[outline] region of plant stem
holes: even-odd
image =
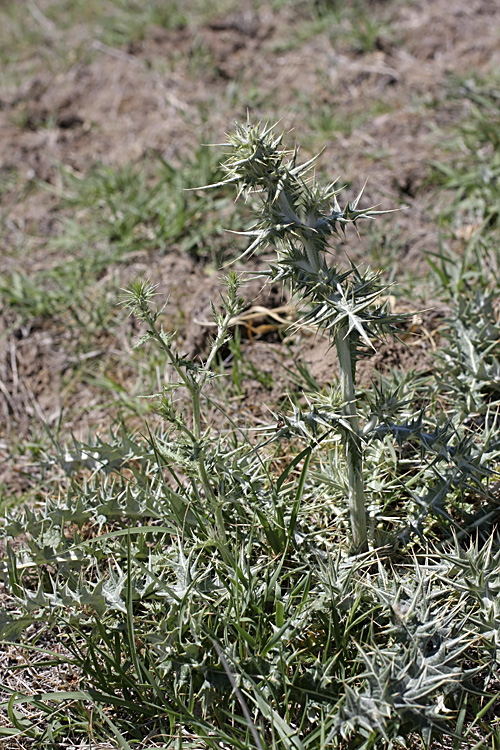
[[[199,443],[201,439],[201,407],[200,398],[201,394],[199,386],[193,383],[189,389],[192,401],[193,423],[193,432],[196,442]]]
[[[201,446],[201,405],[200,401],[201,393],[201,388],[200,384],[192,383],[189,387],[192,402],[193,424],[193,431],[194,437],[199,449],[198,459],[198,463],[200,478],[207,498],[212,505],[214,511],[217,534],[223,546],[227,543],[221,504],[214,494],[207,472],[205,462],[204,452]]]
[[[201,447],[201,392],[203,383],[197,383],[190,379],[179,365],[170,348],[161,337],[157,330],[152,316],[150,314],[146,319],[150,327],[151,332],[166,353],[175,370],[189,392],[191,398],[193,421],[193,431],[192,436],[198,447],[198,464],[201,482],[207,498],[211,502],[214,512],[218,537],[223,546],[227,543],[227,537],[225,531],[221,505],[215,496],[207,472],[204,457],[204,453]],[[212,351],[214,356],[220,344],[218,339]],[[229,314],[224,322],[226,331],[230,318]],[[222,339],[222,334],[218,337]]]
[[[339,360],[341,393],[345,406],[345,415],[349,420],[351,430],[347,432],[345,449],[348,472],[348,503],[350,515],[353,548],[357,551],[361,551],[367,548],[367,534],[366,513],[364,497],[364,487],[362,467],[362,454],[354,384],[353,365],[349,334],[347,326],[341,326],[335,337],[335,344]]]

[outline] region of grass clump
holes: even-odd
[[[71,665],[78,683],[65,691],[27,694],[12,683],[5,686],[3,707],[11,725],[0,729],[0,736],[26,736],[35,747],[90,735],[93,742],[112,740],[118,746],[277,748],[287,750],[418,747],[447,737],[452,746],[496,747],[500,737],[498,718],[498,567],[497,506],[493,490],[499,450],[495,427],[498,396],[490,384],[495,372],[489,344],[495,323],[485,328],[475,315],[492,313],[465,305],[458,311],[485,363],[472,401],[464,395],[471,373],[462,354],[463,330],[451,321],[447,347],[437,363],[456,367],[451,386],[446,377],[395,373],[366,391],[356,382],[356,361],[405,320],[392,316],[383,301],[384,287],[378,276],[356,268],[338,254],[347,229],[379,212],[359,207],[361,196],[340,208],[334,184],[323,189],[305,175],[314,162],[298,165],[296,152],[286,153],[275,130],[245,124],[235,129],[217,189],[233,183],[241,196],[258,200],[248,253],[271,246],[277,251],[266,276],[291,288],[299,309],[299,322],[325,331],[339,355],[339,375],[328,389],[318,390],[310,378],[310,392],[266,426],[259,441],[227,415],[213,385],[232,321],[241,309],[240,278],[230,273],[219,311],[212,308],[216,332],[205,360],[192,361],[177,350],[174,336],[162,329],[162,309],[155,306],[155,286],[143,281],[129,285],[123,301],[145,330],[138,345],[154,344],[164,357],[172,377],[155,399],[162,423],[137,437],[124,428],[108,437],[57,449],[47,461],[65,471],[59,499],[49,499],[45,508],[8,514],[4,530],[8,553],[1,572],[9,597],[0,624],[3,642],[21,641],[26,653],[36,655],[39,667]],[[16,549],[12,542],[23,532],[27,542]]]
[[[220,173],[219,166],[207,148],[197,148],[181,167],[153,154],[139,169],[127,165],[117,170],[99,165],[84,176],[67,173],[63,176],[65,182],[61,197],[61,210],[78,207],[79,215],[74,221],[64,217],[60,241],[72,255],[85,237],[85,244],[107,251],[107,262],[141,248],[155,249],[161,253],[174,244],[197,259],[220,267],[224,250],[216,241],[211,250],[207,250],[209,233],[214,230],[214,214],[225,213],[230,202],[219,193],[210,196],[196,192],[187,197],[186,190],[209,180],[217,180]],[[100,209],[99,214],[94,213],[96,204]],[[207,217],[207,222],[201,223],[201,217]]]
[[[55,250],[64,251],[64,260],[53,264],[51,268],[28,274],[20,268],[0,276],[0,290],[4,303],[9,305],[24,319],[35,317],[70,318],[78,325],[78,310],[90,310],[96,312],[95,326],[100,325],[98,311],[106,295],[101,292],[101,300],[92,299],[92,292],[110,266],[125,263],[132,253],[147,250],[161,254],[174,244],[197,260],[219,267],[228,249],[223,240],[213,242],[208,252],[208,236],[217,232],[214,216],[227,212],[230,201],[219,193],[208,195],[192,192],[189,200],[185,189],[219,178],[220,172],[210,152],[205,148],[197,151],[182,169],[160,158],[150,160],[139,170],[128,165],[117,170],[99,165],[84,176],[66,172],[62,175],[63,187],[58,196],[60,200],[57,211],[59,227],[57,237],[51,241]],[[119,283],[114,282],[113,303],[108,305],[106,322],[119,289]],[[84,317],[80,327],[87,329],[94,323]],[[69,211],[77,208],[77,216],[68,216]],[[201,216],[207,216],[207,222],[201,223]]]
[[[500,141],[499,135],[500,117],[500,91],[497,80],[483,81],[470,79],[460,83],[455,94],[463,98],[470,106],[470,113],[454,135],[452,142],[452,158],[450,162],[433,162],[433,173],[438,185],[451,193],[453,197],[449,208],[443,210],[443,219],[466,245],[484,244],[485,235],[498,230],[500,215],[499,211]]]

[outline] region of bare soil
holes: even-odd
[[[366,3],[375,18],[381,19],[380,31],[366,52],[353,43],[349,28],[339,35],[334,27],[304,33],[311,25],[310,4],[288,3],[277,9],[255,7],[247,0],[241,0],[238,9],[204,24],[194,23],[172,30],[151,26],[143,38],[121,47],[108,47],[79,26],[63,31],[53,22],[45,24],[45,48],[34,52],[26,73],[0,91],[0,176],[16,175],[12,186],[2,191],[3,236],[0,241],[0,274],[18,267],[30,274],[58,260],[47,240],[60,232],[57,195],[41,186],[60,188],[62,166],[82,176],[97,162],[112,166],[141,162],[153,152],[174,163],[181,163],[209,132],[215,142],[249,111],[254,120],[279,119],[290,139],[305,143],[304,158],[310,148],[325,147],[319,165],[332,178],[342,174],[353,196],[367,178],[366,203],[409,207],[384,224],[378,239],[382,263],[385,245],[397,242],[400,267],[417,275],[425,273],[424,253],[439,247],[434,192],[428,180],[430,160],[447,158],[443,132],[467,112],[468,103],[452,94],[454,77],[484,76],[500,68],[500,4],[495,0],[383,0]],[[37,319],[20,323],[15,310],[0,302],[0,459],[0,481],[14,493],[28,488],[27,457],[19,450],[11,461],[12,446],[30,437],[34,418],[54,428],[63,408],[65,432],[81,435],[107,424],[116,412],[96,385],[68,376],[75,368],[72,334],[57,321]],[[171,299],[166,312],[179,330],[179,346],[190,355],[202,352],[209,330],[210,300],[218,296],[218,277],[174,246],[165,253],[140,252],[130,257],[127,268],[120,267],[120,286],[139,275],[150,276]],[[254,384],[246,389],[238,408],[244,419],[266,419],[266,407],[281,397],[279,325],[259,314],[243,324],[244,348],[262,370],[273,375],[275,385],[267,389]],[[379,368],[430,368],[430,345],[442,311],[437,308],[412,321],[417,335],[407,346],[389,342],[363,366],[363,379],[371,380]],[[128,322],[114,332],[103,330],[95,342],[95,359],[107,358],[106,374],[132,392],[137,374],[125,357],[134,323]],[[330,381],[335,370],[335,356],[319,338],[303,336],[293,342],[321,385]],[[262,291],[255,281],[245,293],[250,305],[273,309],[288,302],[276,290]],[[83,49],[72,63],[53,73],[44,64],[49,48]],[[357,261],[363,261],[367,241],[354,238],[348,249]],[[406,310],[422,308],[423,299],[397,301]],[[42,20],[48,2],[38,2]],[[327,133],[325,141],[318,131],[321,122]],[[29,237],[30,255],[21,252]]]

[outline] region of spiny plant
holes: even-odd
[[[257,223],[247,234],[254,239],[243,256],[272,245],[276,250],[277,258],[271,265],[268,276],[271,280],[288,284],[304,311],[299,325],[311,325],[326,331],[338,354],[343,417],[336,422],[343,434],[348,471],[349,503],[353,546],[357,549],[366,548],[367,530],[362,461],[362,446],[363,436],[359,423],[355,380],[357,359],[366,351],[373,348],[372,340],[394,332],[396,323],[401,323],[405,316],[390,314],[387,303],[379,301],[388,288],[380,283],[380,275],[369,271],[362,273],[352,264],[342,267],[337,258],[331,263],[331,238],[344,239],[347,225],[384,213],[373,208],[363,209],[357,208],[363,192],[341,209],[337,199],[339,192],[334,182],[322,188],[315,180],[307,181],[305,175],[314,166],[315,158],[303,164],[297,164],[297,150],[288,154],[282,147],[282,135],[276,135],[275,127],[248,124],[237,126],[228,143],[231,153],[223,165],[227,177],[220,184],[236,184],[239,195],[259,194],[261,204]]]
[[[223,300],[224,314],[218,314],[212,304],[212,309],[217,328],[217,333],[212,343],[211,350],[203,366],[198,366],[192,361],[179,355],[173,348],[173,335],[157,329],[156,323],[164,308],[153,312],[151,300],[155,292],[154,287],[144,282],[139,282],[129,287],[124,302],[136,316],[147,324],[147,333],[140,339],[141,344],[153,339],[165,353],[170,364],[174,368],[179,380],[164,388],[158,411],[177,429],[179,442],[186,450],[186,467],[194,461],[197,468],[197,477],[200,482],[206,497],[212,505],[216,523],[216,532],[220,542],[225,543],[224,525],[221,513],[221,505],[223,501],[215,496],[207,471],[206,460],[205,437],[202,433],[202,418],[201,395],[206,385],[214,376],[212,369],[215,358],[223,345],[227,341],[230,322],[242,308],[243,300],[238,294],[239,280],[234,272],[227,279],[228,294]],[[191,422],[190,426],[176,406],[171,394],[182,385],[190,395],[190,408]],[[164,446],[159,449],[166,459],[173,453]]]
[[[404,489],[419,509],[411,524],[417,529],[431,510],[450,522],[451,517],[444,507],[448,497],[460,495],[456,511],[463,519],[463,496],[472,489],[487,497],[484,486],[492,474],[490,467],[499,447],[489,426],[480,441],[463,431],[464,410],[454,418],[438,414],[434,425],[426,420],[424,404],[417,412],[414,398],[406,398],[403,382],[392,390],[379,389],[374,397],[356,391],[356,365],[359,358],[376,347],[374,343],[389,334],[398,335],[397,327],[409,316],[392,314],[383,300],[387,290],[378,273],[362,272],[340,251],[348,226],[384,213],[373,208],[358,209],[363,191],[341,209],[335,182],[324,187],[306,176],[315,164],[314,158],[302,164],[297,163],[297,149],[286,153],[274,126],[253,125],[248,122],[237,127],[225,146],[230,152],[223,165],[227,177],[216,186],[235,184],[238,196],[258,196],[257,223],[244,234],[252,239],[242,258],[262,249],[273,248],[277,254],[266,275],[271,281],[288,285],[297,302],[301,314],[296,326],[313,326],[326,332],[338,355],[340,387],[338,397],[304,413],[297,409],[291,420],[284,419],[284,430],[308,440],[310,445],[329,439],[334,432],[340,436],[347,467],[347,495],[350,519],[352,549],[363,550],[368,542],[367,505],[373,505],[373,497],[366,502],[367,477],[363,470],[363,454],[378,441],[392,440],[402,450],[404,445],[413,448],[423,489],[420,495],[410,488],[416,477]],[[453,345],[441,355],[446,361],[446,368],[454,361],[454,377],[464,390],[475,366],[480,370],[474,377],[479,389],[494,388],[496,362],[492,348],[496,330],[491,304],[482,306],[474,318],[472,304],[458,312],[458,325],[451,320],[449,332]],[[378,467],[373,466],[372,479],[378,477]],[[474,338],[476,349],[472,351],[470,337]],[[465,412],[471,405],[470,399],[466,401]],[[454,398],[448,386],[446,396]],[[465,328],[470,331],[469,339],[464,333]],[[334,471],[338,473],[338,464],[335,460]],[[334,256],[332,241],[337,243]]]

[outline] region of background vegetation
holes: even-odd
[[[500,386],[498,295],[498,9],[485,2],[316,2],[213,4],[87,2],[4,3],[0,43],[5,82],[0,108],[5,155],[1,169],[0,349],[2,554],[0,615],[2,708],[0,735],[5,747],[192,747],[286,748],[499,747],[498,670],[500,636],[498,514],[498,409]],[[398,338],[378,339],[366,307],[349,310],[357,336],[351,346],[357,362],[355,395],[368,545],[364,551],[353,549],[349,462],[353,417],[335,356],[318,332],[345,272],[398,327]],[[283,218],[278,188],[256,195],[237,155],[272,172],[281,157],[292,171],[323,148],[312,175],[282,188],[294,214]],[[210,149],[247,119],[280,122],[290,154],[277,157],[278,143],[261,152],[250,142]],[[328,242],[335,273],[306,291],[309,228]],[[332,234],[338,187],[339,210],[405,208],[391,213]],[[365,287],[374,271],[391,287]],[[242,202],[228,181],[246,189]],[[367,178],[364,196],[352,205]]]

